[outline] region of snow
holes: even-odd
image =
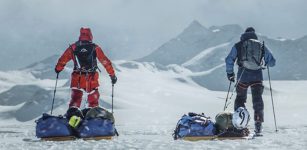
[[[206,71],[199,72],[195,72],[190,75],[191,76],[201,76],[206,75],[211,73],[217,69],[218,69],[225,66],[225,64],[222,64],[218,65],[214,67],[213,68]]]
[[[230,43],[228,42],[226,43],[225,43],[212,47],[206,49],[201,52],[197,55],[193,57],[193,58],[182,64],[182,66],[188,66],[193,64],[200,60],[204,57],[212,52],[217,49],[220,48],[228,46]]]
[[[307,103],[306,98],[307,81],[272,81],[273,92],[275,104],[275,108],[279,132],[275,134],[270,94],[267,89],[263,96],[265,105],[264,137],[260,137],[253,140],[240,140],[208,141],[190,142],[172,139],[172,134],[178,120],[185,113],[192,112],[203,113],[214,118],[216,114],[222,111],[227,93],[223,92],[211,91],[199,86],[186,76],[189,71],[179,66],[169,66],[169,70],[159,70],[152,64],[131,62],[139,67],[136,69],[130,69],[119,66],[123,62],[115,62],[118,70],[118,82],[115,86],[115,96],[114,103],[116,107],[114,111],[116,120],[116,126],[120,136],[116,137],[112,140],[90,141],[85,141],[81,140],[62,142],[26,142],[22,139],[35,139],[35,125],[34,120],[28,122],[22,123],[12,119],[7,120],[1,119],[0,126],[0,149],[109,149],[216,149],[286,149],[305,149],[307,146],[307,120],[305,116]],[[109,77],[102,71],[100,81],[102,86],[100,89],[102,99],[111,103],[111,86]],[[54,110],[54,114],[61,114],[68,107],[64,105]],[[63,92],[68,90],[64,88],[59,90],[58,97],[66,97],[70,94]],[[253,113],[251,103],[251,95],[248,95],[247,106],[251,114]],[[228,109],[231,112],[234,98],[233,98]],[[54,80],[50,82],[50,87],[54,86]],[[46,81],[35,81],[34,83],[39,84]],[[264,81],[265,87],[268,87],[268,81]],[[251,131],[253,128],[253,120],[250,124]],[[4,108],[8,109],[10,108],[1,106],[0,109]],[[0,89],[2,92],[6,89]]]
[[[6,112],[9,111],[13,111],[18,109],[22,107],[25,103],[25,102],[22,103],[15,106],[1,106],[0,104],[0,113]]]
[[[283,41],[281,42],[288,40],[288,39],[280,37],[279,37],[274,40]]]
[[[24,71],[12,71],[4,72],[0,71],[0,93],[7,90],[16,85],[28,85],[32,84],[37,85],[44,88],[53,88],[55,83],[54,80],[48,79],[40,80],[42,79],[36,79],[30,72]],[[60,79],[58,82],[58,86],[63,86],[67,81],[67,79]]]
[[[212,30],[212,32],[219,32],[221,30],[219,29],[216,29]]]

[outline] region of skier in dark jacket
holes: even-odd
[[[242,35],[240,41],[233,46],[229,54],[225,59],[226,65],[227,78],[232,82],[235,82],[234,64],[236,60],[239,67],[237,74],[237,84],[236,89],[237,95],[235,100],[234,109],[235,110],[240,107],[245,107],[247,96],[247,90],[249,86],[251,88],[252,98],[254,113],[255,129],[255,133],[260,135],[262,131],[262,122],[264,122],[264,106],[262,96],[264,87],[262,82],[263,80],[263,76],[262,71],[263,65],[271,67],[275,66],[276,61],[271,52],[266,46],[259,41],[257,36],[253,27],[248,27]]]

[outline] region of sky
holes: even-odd
[[[176,36],[194,20],[198,20],[202,24],[207,27],[215,25],[238,24],[244,28],[250,26],[254,26],[256,31],[273,38],[281,37],[288,38],[299,38],[307,34],[307,21],[305,17],[307,14],[307,0],[268,0],[264,1],[256,0],[89,0],[87,1],[81,0],[0,0],[0,40],[2,47],[0,51],[0,70],[4,70],[21,68],[54,54],[61,54],[69,45],[77,40],[81,26],[86,26],[92,29],[94,37],[94,42],[101,45],[107,55],[113,59],[133,59],[141,57],[148,54],[172,38]]]

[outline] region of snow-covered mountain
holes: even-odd
[[[213,47],[223,43],[230,42],[236,38],[238,38],[240,34],[243,30],[237,25],[228,25],[220,27],[212,27],[208,29],[203,26],[197,21],[193,21],[183,32],[176,37],[172,39],[147,56],[140,59],[137,61],[154,62],[159,63],[164,65],[173,64],[182,64],[191,59],[202,51],[207,48]]]
[[[40,61],[34,63],[20,70],[31,73],[35,78],[44,79],[53,79],[57,76],[55,76],[55,71],[54,69],[57,62],[60,56],[58,55],[54,55],[50,57],[48,57]],[[67,66],[63,72],[61,72],[60,77],[61,78],[66,78],[66,79],[70,77],[70,72],[72,67],[72,63],[68,63]]]
[[[199,75],[192,76],[192,79],[197,83],[211,90],[226,90],[229,83],[226,78],[225,66],[221,66],[225,64],[224,60],[231,48],[238,40],[243,31],[243,30],[240,26],[236,25],[215,26],[208,28],[204,27],[198,21],[193,21],[183,32],[160,47],[149,55],[137,60],[143,62],[153,62],[167,66],[167,65],[174,64],[180,65]],[[307,57],[307,36],[295,40],[279,39],[271,39],[263,35],[259,35],[259,39],[266,42],[265,43],[272,51],[277,61],[277,65],[271,71],[271,78],[274,80],[307,80],[307,70],[304,64],[306,62],[305,57]],[[203,74],[197,72],[202,72],[210,70],[210,73]],[[266,70],[264,70],[265,78],[267,78],[266,74]]]

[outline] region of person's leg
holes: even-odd
[[[264,115],[263,111],[264,109],[264,105],[262,97],[264,86],[263,88],[262,82],[257,82],[259,83],[253,83],[255,84],[251,85],[252,97],[254,113],[255,128],[255,132],[259,134],[262,132],[262,122],[264,122]]]
[[[234,110],[237,110],[237,108],[242,107],[246,108],[245,107],[245,105],[247,97],[247,93],[248,85],[243,83],[239,82],[236,88],[237,95],[236,97],[234,106]]]
[[[255,113],[254,114],[254,118],[255,122],[263,122],[264,120],[264,116],[263,112],[264,108],[264,105],[262,97],[264,86],[263,87],[262,83],[256,83],[251,86],[252,96],[253,108]]]
[[[69,105],[69,107],[74,107],[72,106],[80,108],[81,103],[82,99],[83,91],[82,91],[78,89],[72,89],[71,92],[71,99]]]
[[[94,107],[99,106],[99,99],[100,95],[98,89],[94,89],[93,91],[89,93],[88,97],[88,101],[89,107]]]

